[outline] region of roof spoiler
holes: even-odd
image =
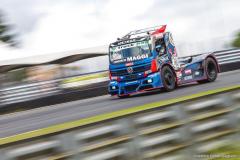
[[[132,31],[123,37],[121,38],[123,39],[127,39],[134,35],[140,34],[144,33],[154,35],[156,34],[165,32],[166,28],[167,25],[159,25],[161,26],[157,26],[143,29]]]

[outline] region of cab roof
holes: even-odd
[[[117,38],[119,39],[115,42],[110,44],[110,46],[119,46],[125,44],[131,43],[139,41],[148,40],[150,37],[151,36],[161,33],[164,33],[166,29],[166,25],[159,25],[161,26],[157,26],[143,29],[135,30],[130,32],[126,35],[121,38]]]

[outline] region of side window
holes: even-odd
[[[166,47],[163,39],[160,39],[155,42],[155,47],[156,51],[158,54],[158,56],[162,56],[162,55],[166,54]]]

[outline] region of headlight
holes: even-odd
[[[152,83],[154,81],[152,79],[148,79],[147,81],[148,83]]]

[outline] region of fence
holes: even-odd
[[[0,105],[3,105],[16,103],[21,102],[28,101],[45,97],[58,93],[60,90],[59,86],[57,81],[48,81],[44,82],[41,82],[33,83],[11,87],[3,89],[0,90]]]
[[[109,81],[107,76],[106,71],[101,71],[99,72],[91,75],[91,74],[87,76],[85,75],[68,78],[62,83],[61,84],[62,80],[51,81],[47,82],[43,82],[35,83],[27,85],[23,85],[16,87],[4,89],[0,90],[0,104],[2,105],[13,104],[15,103],[27,101],[40,98],[46,96],[44,97],[54,94],[56,94],[62,89],[76,88],[97,83]],[[216,56],[219,62],[222,71],[226,71],[236,69],[240,69],[240,64],[236,63],[234,62],[238,62],[240,63],[240,49],[234,49],[230,50],[218,51],[214,53]],[[234,66],[230,64],[235,63],[235,66]]]
[[[156,159],[167,160],[171,159],[178,160],[191,160],[208,153],[213,149],[230,144],[237,144],[240,139],[240,90],[224,93],[217,96],[215,95],[180,103],[175,105],[163,106],[152,109],[134,113],[129,115],[90,124],[61,133],[41,137],[1,146],[0,147],[1,160],[55,159],[92,160],[105,160],[114,159],[118,160],[123,159],[130,160],[149,160]]]
[[[96,73],[92,74],[84,74],[80,76],[73,77],[62,79],[53,80],[49,81],[37,82],[26,84],[19,85],[14,87],[10,87],[2,89],[0,89],[0,106],[12,104],[34,100],[58,94],[60,94],[63,89],[66,89],[76,87],[85,86],[105,81],[109,79],[105,76],[106,72],[106,71]]]
[[[240,62],[240,49],[231,49],[233,50],[219,51],[218,51],[214,53],[217,58],[220,65],[227,64],[231,63]]]

